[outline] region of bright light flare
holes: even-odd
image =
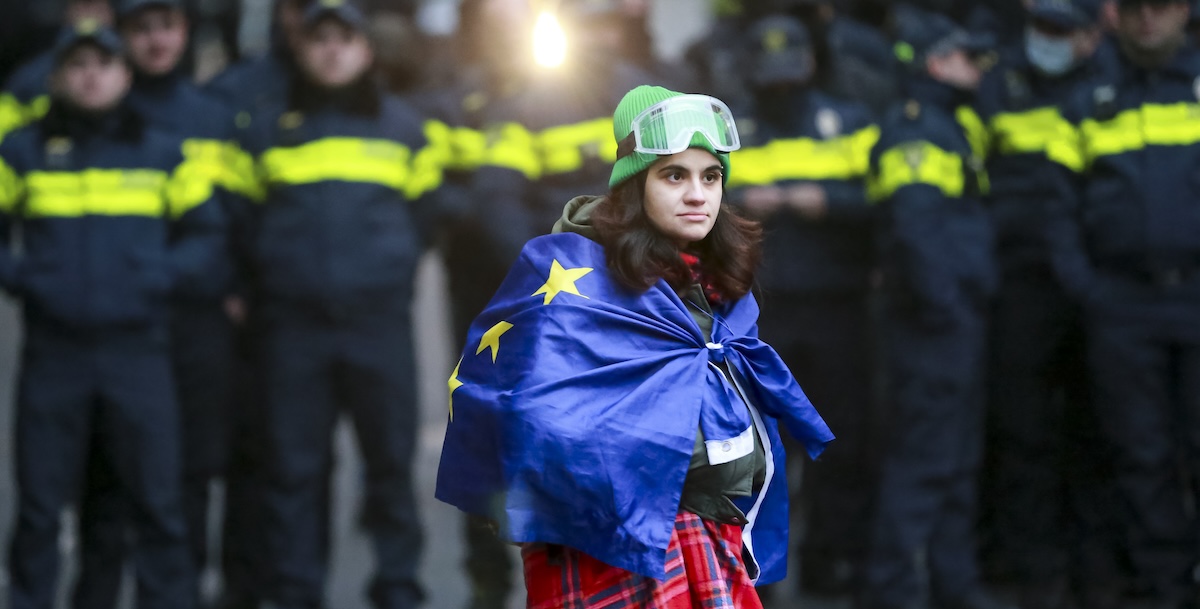
[[[567,43],[565,34],[555,14],[549,11],[544,11],[538,15],[533,31],[534,43],[534,58],[538,65],[543,67],[552,68],[562,65],[565,60]]]

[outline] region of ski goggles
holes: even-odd
[[[717,153],[727,153],[740,149],[740,140],[732,114],[726,103],[707,95],[690,94],[673,97],[653,105],[641,113],[632,121],[631,132],[633,147],[632,151],[662,156],[680,153],[690,146],[695,134],[700,133]]]

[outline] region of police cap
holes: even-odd
[[[153,7],[180,10],[184,9],[183,0],[118,0],[116,14],[118,20],[123,20],[136,13],[142,10]]]
[[[309,5],[304,14],[304,25],[310,28],[326,18],[334,18],[356,30],[363,31],[367,29],[368,22],[365,12],[358,6],[349,0],[315,0]]]
[[[751,68],[750,79],[757,86],[807,82],[811,77],[815,68],[809,31],[800,19],[780,14],[765,16],[753,23],[749,30]]]
[[[903,63],[916,68],[923,68],[925,58],[945,54],[956,50],[973,51],[986,51],[990,42],[985,37],[972,34],[945,15],[927,11],[908,5],[902,5],[897,8],[894,17],[897,41],[895,51],[897,58]]]
[[[1029,13],[1032,18],[1069,30],[1078,29],[1095,24],[1100,19],[1101,5],[1100,0],[1034,0],[1029,8]]]
[[[83,45],[93,45],[110,54],[124,56],[124,48],[120,37],[110,28],[93,19],[83,19],[71,27],[64,29],[57,39],[53,48],[54,64],[57,68],[70,52]]]

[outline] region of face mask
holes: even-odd
[[[1075,62],[1073,45],[1070,38],[1047,36],[1032,28],[1027,28],[1025,42],[1025,50],[1028,59],[1038,70],[1047,75],[1055,76],[1063,74],[1072,68]]]

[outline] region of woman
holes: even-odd
[[[450,418],[438,481],[437,498],[494,521],[508,538],[522,545],[529,607],[761,607],[753,587],[783,578],[786,562],[787,493],[777,421],[783,421],[814,458],[833,437],[773,350],[756,338],[757,305],[749,293],[759,252],[759,228],[722,205],[724,183],[738,138],[728,107],[714,98],[641,85],[628,93],[615,110],[614,130],[619,150],[607,197],[579,197],[568,203],[554,234],[530,240],[493,301],[473,324],[463,357],[450,380]]]

